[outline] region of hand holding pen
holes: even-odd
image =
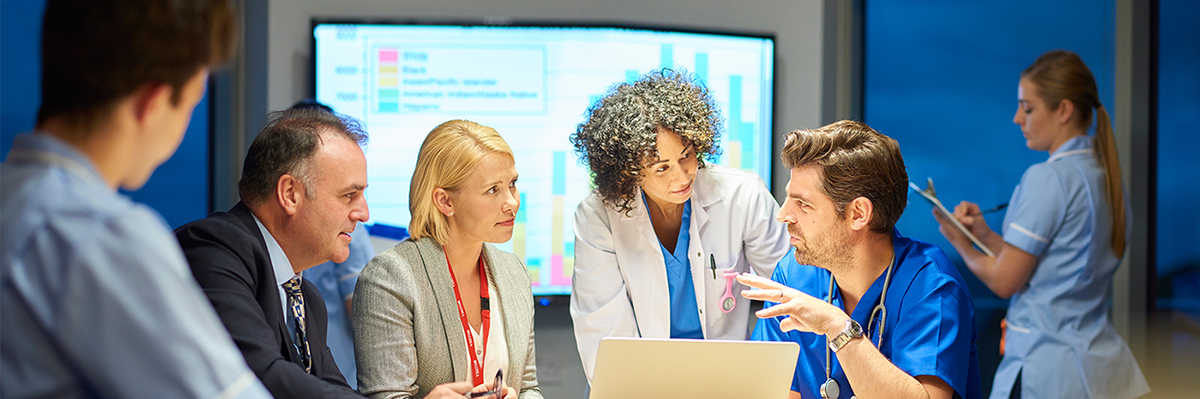
[[[956,219],[973,234],[980,237],[991,231],[983,217],[984,214],[998,211],[1005,208],[1007,204],[995,207],[985,210],[981,210],[977,204],[967,201],[963,201],[958,205],[954,207],[952,216]]]
[[[980,214],[987,214],[997,212],[1006,209],[1008,205],[1008,203],[1003,203],[1001,204],[996,206],[985,210],[980,211]]]

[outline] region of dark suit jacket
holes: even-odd
[[[175,231],[193,274],[251,368],[272,394],[279,398],[362,398],[347,385],[326,344],[327,316],[323,301],[316,287],[307,280],[302,281],[302,291],[305,299],[306,327],[313,364],[312,374],[306,373],[286,325],[273,269],[264,239],[248,208],[241,202],[227,212],[217,212],[204,219],[184,225]]]

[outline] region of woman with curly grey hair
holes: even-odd
[[[750,301],[734,294],[745,288],[732,279],[736,274],[750,271],[770,277],[776,263],[790,250],[785,226],[772,220],[779,207],[759,176],[712,163],[717,156],[722,120],[707,89],[681,73],[665,69],[649,73],[635,82],[616,85],[587,111],[587,119],[570,138],[575,150],[591,170],[596,188],[577,208],[573,222],[576,236],[571,308],[577,343],[587,377],[592,378],[599,341],[605,337],[635,337],[725,339],[747,339]]]

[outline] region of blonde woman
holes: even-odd
[[[490,390],[499,370],[503,374],[504,398],[541,398],[536,377],[533,326],[533,308],[530,277],[521,259],[490,244],[508,241],[512,236],[515,215],[520,205],[513,151],[494,129],[466,120],[451,120],[431,130],[421,147],[410,189],[410,238],[376,256],[361,272],[354,296],[353,322],[360,392],[372,398],[423,398],[440,384],[463,380]]]
[[[973,273],[1001,298],[1010,298],[1003,356],[995,377],[991,398],[1049,397],[1064,398],[1134,398],[1150,391],[1127,345],[1115,331],[1109,315],[1110,306],[1105,298],[1126,246],[1129,220],[1115,144],[1107,111],[1100,102],[1094,76],[1076,53],[1057,49],[1043,54],[1021,73],[1018,88],[1018,108],[1012,122],[1020,126],[1028,148],[1049,153],[1048,160],[1028,167],[1013,194],[1000,235],[988,228],[976,203],[962,202],[953,214],[998,256],[989,257],[973,247],[969,240],[949,225],[949,221],[934,210],[943,232]],[[1096,137],[1087,135],[1095,111]]]

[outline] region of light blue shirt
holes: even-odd
[[[862,326],[865,334],[884,356],[898,368],[912,376],[928,375],[937,377],[948,384],[960,398],[982,399],[981,379],[978,365],[973,304],[964,280],[942,250],[935,245],[901,236],[897,230],[893,230],[894,272],[884,302],[887,314],[882,335],[878,330],[878,320],[869,320],[876,305],[880,303],[886,276],[882,273],[863,295],[850,316]],[[779,324],[786,316],[759,320],[751,336],[752,340],[797,342],[801,347],[791,388],[803,398],[820,398],[819,388],[826,380],[825,371],[826,337],[811,332],[781,331]],[[831,273],[827,270],[798,263],[792,251],[777,265],[771,279],[822,300],[828,299]],[[853,390],[835,353],[831,353],[831,375],[840,385],[840,398],[853,398]],[[846,309],[839,291],[835,291],[832,300],[833,305]],[[766,301],[765,307],[777,305]]]
[[[271,261],[282,310],[287,328],[297,353],[301,352],[300,344],[297,339],[295,318],[290,309],[287,290],[282,286],[294,277],[302,275],[295,272],[287,256],[278,242],[252,212],[251,215],[264,238],[269,257]]]
[[[1079,136],[1066,141],[1046,161],[1029,167],[1014,192],[1003,225],[1004,241],[1038,258],[1027,285],[1011,297],[1008,311],[1005,356],[998,367],[991,398],[1008,398],[1017,375],[1021,374],[1023,397],[1132,398],[1148,392],[1149,388],[1127,345],[1115,331],[1109,316],[1110,306],[1106,299],[1119,263],[1110,244],[1111,220],[1107,204],[1104,171],[1093,151],[1090,136]],[[1134,223],[1126,203],[1126,226]]]
[[[356,366],[350,317],[345,306],[345,301],[352,299],[358,275],[375,254],[366,225],[360,222],[351,234],[352,241],[349,246],[349,256],[345,262],[327,262],[304,271],[305,278],[316,286],[323,297],[328,314],[327,344],[337,364],[351,387],[357,389]]]
[[[668,250],[660,242],[660,249],[663,254],[669,290],[671,321],[670,338],[684,338],[703,339],[704,337],[698,313],[698,308],[690,264],[687,258],[690,242],[691,199],[685,201],[680,230],[675,247],[674,253]]]
[[[267,398],[271,397],[253,374],[190,273],[179,245],[160,216],[148,207],[130,201],[107,186],[89,159],[71,146],[45,134],[18,135],[0,171],[0,312],[4,316],[0,328],[0,397],[214,398]]]

